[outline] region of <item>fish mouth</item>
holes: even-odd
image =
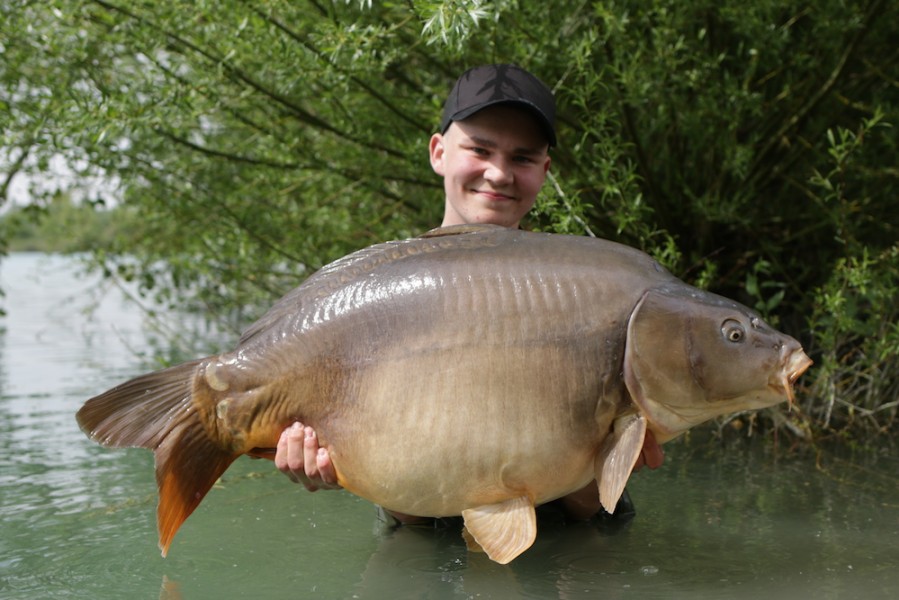
[[[814,363],[801,348],[796,348],[789,353],[783,364],[783,369],[774,377],[771,386],[778,390],[778,392],[786,394],[789,406],[792,407],[795,400],[793,389],[793,385],[798,378]]]

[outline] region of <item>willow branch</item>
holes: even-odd
[[[8,169],[3,181],[0,185],[0,206],[5,205],[8,200],[8,191],[12,181],[16,174],[21,171],[31,151],[32,144],[24,144],[19,156]]]
[[[293,170],[305,167],[298,163],[285,163],[253,158],[230,153],[205,147],[183,138],[161,128],[153,128],[156,133],[190,149],[205,155],[217,158],[222,158],[229,161],[242,163],[259,166],[263,166],[286,170]]]
[[[874,0],[870,6],[858,30],[848,44],[828,77],[815,93],[771,136],[758,153],[752,166],[749,171],[748,181],[756,180],[760,175],[761,166],[763,162],[773,150],[781,144],[781,140],[786,136],[788,132],[798,126],[820,103],[833,89],[843,74],[848,63],[869,31],[871,23],[880,10],[884,0]],[[779,173],[781,169],[775,168],[770,171],[770,179]]]
[[[111,11],[119,13],[138,22],[146,24],[158,31],[175,44],[183,47],[201,56],[214,64],[219,66],[235,80],[243,83],[255,91],[283,106],[293,115],[302,122],[360,146],[379,151],[395,157],[403,157],[402,153],[387,147],[356,138],[330,124],[293,102],[285,96],[263,85],[223,57],[206,50],[178,35],[168,31],[149,20],[124,8],[109,3],[103,0],[91,0],[95,3]]]

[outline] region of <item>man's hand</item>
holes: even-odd
[[[647,430],[645,436],[642,450],[634,466],[633,471],[638,471],[644,466],[654,470],[663,464],[664,458],[664,454],[660,446],[657,442],[651,430]]]
[[[283,431],[278,442],[275,458],[275,466],[293,481],[297,483],[301,483],[310,491],[316,491],[320,489],[340,489],[337,480],[337,476],[327,449],[319,446],[319,442],[316,434],[312,427],[304,426],[301,422],[297,422]]]

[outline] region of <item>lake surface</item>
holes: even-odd
[[[178,533],[166,559],[156,549],[156,497],[152,455],[144,450],[108,450],[94,444],[79,430],[73,415],[86,399],[130,377],[157,367],[156,356],[169,354],[167,333],[147,324],[142,309],[80,270],[72,258],[16,253],[0,263],[7,315],[0,323],[0,598],[180,599],[279,598],[769,598],[870,599],[899,597],[899,459],[894,451],[857,453],[787,449],[762,439],[718,441],[703,431],[666,445],[666,462],[659,470],[638,472],[627,485],[639,513],[629,524],[615,531],[597,524],[541,523],[536,544],[507,567],[467,552],[457,529],[388,529],[369,503],[344,492],[308,493],[276,472],[269,461],[240,459],[224,476]],[[174,330],[204,336],[196,320],[172,314],[169,324]]]

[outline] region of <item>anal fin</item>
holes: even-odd
[[[484,551],[492,561],[502,564],[506,564],[518,556],[532,545],[536,536],[536,517],[533,503],[526,495],[499,503],[481,506],[461,511],[465,524],[464,536],[469,549],[477,551],[478,547]]]
[[[486,551],[478,543],[474,538],[472,534],[468,531],[467,527],[463,526],[462,531],[462,536],[466,544],[466,547],[469,552],[483,553]]]

